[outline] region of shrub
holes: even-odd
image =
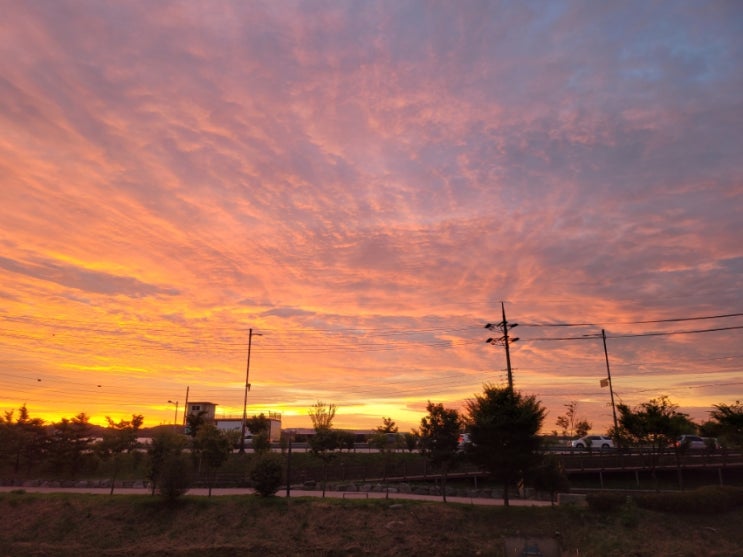
[[[164,459],[157,481],[157,489],[159,494],[167,500],[172,501],[185,494],[191,486],[192,482],[192,473],[190,461],[185,455],[170,455]]]
[[[634,500],[630,497],[626,497],[625,501],[620,508],[620,520],[623,526],[630,528],[636,528],[639,524],[640,520],[638,512],[638,508]]]
[[[590,509],[597,512],[614,512],[624,505],[628,497],[625,495],[620,493],[599,492],[589,494],[585,497]]]
[[[555,501],[555,495],[559,492],[567,492],[570,488],[570,483],[561,462],[557,459],[555,455],[548,455],[542,464],[533,473],[533,483],[537,491],[550,493],[551,501]]]
[[[274,495],[282,483],[283,469],[281,461],[277,455],[270,454],[266,454],[260,456],[250,473],[250,478],[253,483],[253,487],[258,495],[265,497]]]
[[[638,506],[646,509],[664,512],[683,514],[717,514],[726,512],[743,506],[743,489],[732,487],[708,486],[691,491],[668,493],[638,494],[634,496]]]

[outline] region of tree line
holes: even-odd
[[[567,480],[559,458],[542,450],[546,438],[540,434],[547,411],[533,395],[525,395],[512,389],[485,384],[482,393],[467,401],[462,411],[429,401],[426,407],[427,415],[421,419],[419,427],[408,433],[400,433],[392,418],[385,417],[370,440],[370,445],[382,451],[419,449],[441,472],[443,498],[446,502],[446,483],[449,472],[465,461],[473,463],[502,484],[504,504],[509,505],[509,490],[529,482],[535,487],[553,494],[567,487]],[[710,419],[697,425],[667,397],[663,396],[643,403],[633,408],[623,403],[617,404],[618,424],[607,432],[620,448],[643,446],[652,449],[652,473],[658,456],[672,447],[678,458],[688,447],[674,443],[683,434],[696,434],[716,438],[726,447],[743,447],[743,406],[738,400],[733,404],[716,404],[710,414]],[[333,430],[332,424],[336,411],[336,405],[317,402],[309,412],[316,435],[309,440],[310,449],[327,464],[336,451],[343,448],[344,432]],[[563,429],[563,434],[584,436],[592,427],[589,421],[578,417],[576,401],[566,405],[566,414],[557,418],[556,424]]]
[[[124,455],[137,459],[146,459],[146,475],[151,487],[169,497],[177,497],[189,488],[194,472],[205,478],[210,492],[218,470],[227,460],[238,442],[239,432],[223,432],[201,414],[188,415],[185,435],[164,427],[153,439],[145,453],[138,451],[137,439],[144,421],[142,415],[132,415],[130,420],[115,421],[107,417],[107,428],[93,427],[85,413],[51,424],[30,416],[25,404],[16,413],[10,410],[0,417],[0,455],[3,471],[16,475],[47,471],[58,477],[75,477],[92,470],[102,462],[107,462],[113,491]],[[462,411],[429,401],[419,427],[407,433],[401,433],[392,418],[385,416],[369,442],[387,456],[398,449],[419,450],[441,471],[443,497],[446,501],[446,484],[449,473],[464,461],[472,462],[502,485],[505,505],[509,504],[509,490],[527,483],[553,494],[564,488],[566,480],[559,459],[541,450],[546,438],[540,434],[547,411],[535,397],[507,388],[484,384],[482,393],[468,400]],[[667,397],[660,397],[633,407],[619,403],[617,427],[608,432],[620,446],[645,445],[658,451],[665,450],[680,434],[695,433],[717,438],[729,446],[743,446],[743,404],[716,404],[707,422],[697,425]],[[249,418],[247,426],[253,435],[253,448],[259,457],[249,473],[258,493],[269,495],[276,492],[285,476],[288,482],[290,460],[270,454],[269,421],[262,415]],[[324,491],[327,465],[339,451],[354,448],[355,436],[349,432],[333,429],[337,406],[318,401],[309,411],[315,433],[308,441],[311,453],[322,461],[324,469],[323,486]],[[557,425],[588,431],[590,424],[577,418],[575,403],[570,403],[566,416],[558,418]],[[284,431],[281,447],[291,447],[291,432]]]
[[[103,462],[110,471],[110,488],[113,493],[125,456],[130,468],[142,465],[146,470],[145,475],[153,492],[158,491],[167,497],[176,497],[188,490],[196,473],[206,480],[210,495],[217,470],[226,462],[237,443],[240,432],[224,432],[206,420],[203,413],[188,415],[185,435],[175,431],[169,426],[160,427],[143,452],[138,440],[144,420],[141,414],[132,415],[131,419],[116,421],[106,416],[107,426],[103,428],[92,424],[85,413],[50,424],[39,418],[32,417],[24,404],[18,411],[6,411],[0,418],[0,474],[10,474],[15,477],[37,475],[73,479],[96,472]],[[269,420],[262,414],[248,419],[247,424],[253,435],[254,450],[260,454],[270,451]]]

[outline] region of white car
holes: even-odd
[[[581,449],[592,448],[605,449],[614,448],[614,443],[611,437],[596,435],[589,435],[570,442],[572,447]]]
[[[708,438],[695,435],[690,435],[681,435],[674,444],[675,447],[681,449],[706,449],[713,450],[719,448],[719,444],[716,438]]]

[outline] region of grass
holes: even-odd
[[[261,498],[254,496],[199,497],[186,496],[170,504],[156,497],[67,494],[32,494],[19,491],[0,494],[0,557],[36,557],[51,555],[62,557],[116,556],[121,557],[148,555],[188,557],[254,555],[268,556],[303,555],[350,556],[376,555],[433,556],[464,555],[505,556],[504,539],[511,537],[558,537],[564,555],[612,557],[616,556],[743,557],[742,507],[720,514],[669,514],[627,505],[606,513],[575,507],[495,507],[394,500],[338,500],[307,498]]]

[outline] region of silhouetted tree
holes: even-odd
[[[409,452],[413,452],[419,445],[419,435],[414,431],[410,431],[412,432],[407,432],[403,434],[403,441],[405,448]]]
[[[255,453],[264,453],[270,451],[270,421],[263,413],[258,416],[254,416],[246,420],[246,426],[252,436],[252,445]]]
[[[471,443],[467,445],[466,452],[475,463],[491,473],[493,477],[502,479],[504,504],[509,506],[509,487],[524,477],[530,469],[540,462],[541,456],[538,451],[541,441],[538,435],[546,412],[534,396],[524,396],[510,388],[500,388],[486,384],[482,395],[478,395],[466,403],[468,414],[467,420]]]
[[[720,437],[727,445],[739,447],[743,447],[743,405],[739,400],[732,404],[718,404],[714,405],[715,410],[710,412],[710,416],[719,427],[719,434],[714,435]]]
[[[19,408],[18,417],[14,419],[14,411],[7,411],[0,419],[0,458],[3,462],[12,463],[13,474],[18,474],[22,466],[28,472],[42,461],[48,440],[47,430],[44,426],[44,421],[38,418],[31,418],[25,404]]]
[[[324,427],[316,430],[314,435],[308,439],[308,443],[312,454],[321,459],[323,465],[322,496],[325,498],[327,477],[327,467],[330,461],[335,456],[335,452],[339,447],[337,432],[329,428]]]
[[[96,445],[96,451],[102,459],[111,459],[113,467],[110,490],[110,494],[114,493],[115,484],[120,467],[121,457],[123,453],[130,453],[137,447],[137,434],[143,423],[144,419],[142,415],[133,415],[131,420],[121,420],[117,423],[113,421],[110,417],[106,416],[108,427],[104,430],[102,440]]]
[[[264,497],[273,495],[277,492],[282,480],[283,471],[281,462],[277,455],[271,454],[264,454],[259,457],[256,462],[250,473],[250,477],[254,488],[257,494]]]
[[[184,493],[190,487],[191,477],[191,472],[188,462],[184,462],[183,451],[188,444],[187,439],[184,435],[178,434],[171,431],[161,431],[157,436],[153,438],[148,450],[149,461],[148,478],[151,483],[151,488],[153,495],[158,489],[167,498],[176,497]]]
[[[336,413],[336,408],[335,404],[329,404],[319,401],[310,408],[309,414],[312,421],[315,433],[309,440],[309,444],[312,454],[321,459],[323,463],[322,495],[325,497],[326,490],[327,470],[328,463],[334,456],[334,451],[338,449],[339,444],[339,440],[336,432],[332,430],[332,423]]]
[[[205,424],[200,427],[197,435],[194,440],[193,447],[194,456],[205,469],[207,479],[208,495],[211,496],[212,488],[217,471],[227,460],[231,452],[231,445],[228,437],[213,424]]]
[[[572,401],[564,406],[567,412],[556,419],[556,425],[561,428],[562,435],[572,437],[574,436],[581,437],[585,436],[592,428],[592,424],[584,419],[579,419],[577,415],[577,401]]]
[[[383,423],[377,427],[369,442],[370,446],[376,448],[382,453],[384,466],[383,473],[383,481],[385,481],[391,464],[392,454],[402,446],[402,439],[398,432],[398,427],[392,418],[388,417],[382,417]]]
[[[542,462],[533,472],[533,477],[534,487],[539,491],[550,493],[550,498],[552,505],[554,505],[557,493],[563,491],[567,491],[570,486],[562,461],[556,454],[549,454],[544,457]]]
[[[354,449],[355,445],[356,435],[352,431],[342,430],[337,430],[336,433],[340,450],[341,449],[345,449],[350,452]]]
[[[458,443],[462,422],[457,410],[444,408],[443,404],[435,404],[428,401],[426,408],[428,415],[421,419],[419,432],[421,452],[428,456],[434,466],[440,468],[442,475],[442,491],[443,501],[446,502],[446,494],[448,472],[455,467],[458,461],[459,453]]]
[[[186,417],[186,434],[194,438],[195,438],[198,433],[199,429],[207,422],[207,413],[205,410],[201,410],[201,411],[189,413]]]
[[[622,403],[617,405],[618,418],[620,434],[623,438],[634,444],[650,446],[651,450],[651,474],[657,487],[657,478],[656,474],[657,464],[661,454],[666,451],[667,447],[672,446],[677,437],[685,433],[690,433],[696,431],[696,426],[685,413],[678,412],[678,406],[670,401],[668,397],[663,396],[641,404],[634,409]],[[676,455],[679,483],[682,484],[679,450]]]
[[[94,442],[93,431],[88,416],[83,412],[71,419],[64,418],[53,425],[49,447],[49,461],[57,473],[68,474],[74,477],[83,468],[85,458],[90,459],[91,455],[90,450]]]
[[[316,431],[322,429],[332,429],[332,425],[336,412],[336,404],[328,404],[318,400],[311,408],[308,413],[312,421],[313,427]]]
[[[380,433],[398,433],[398,427],[395,422],[391,417],[382,417],[383,421],[382,425],[377,427],[377,431]]]

